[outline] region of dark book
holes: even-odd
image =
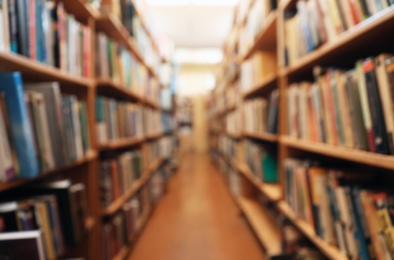
[[[8,202],[0,204],[0,233],[5,232],[19,231],[22,230],[19,223],[18,218],[18,214],[17,209],[18,211],[18,206],[17,202]]]
[[[368,96],[369,110],[370,108],[372,122],[374,133],[374,142],[378,153],[385,154],[389,154],[389,149],[388,145],[387,134],[383,112],[382,104],[380,100],[380,95],[376,77],[374,61],[371,59],[367,59],[363,64],[363,70],[365,74],[365,78],[366,82]]]
[[[18,33],[17,16],[16,7],[17,9],[16,2],[18,0],[8,0],[8,16],[9,34],[10,46],[11,52],[16,53],[18,53]]]
[[[62,227],[62,231],[65,237],[66,246],[67,245],[72,247],[77,245],[77,241],[80,241],[80,237],[75,232],[76,226],[78,225],[78,221],[75,217],[75,211],[77,208],[76,202],[72,198],[72,184],[70,180],[63,180],[59,181],[40,183],[35,185],[27,186],[24,190],[25,195],[31,195],[29,196],[40,195],[55,195],[57,199],[59,211],[60,218]]]
[[[18,259],[41,260],[46,260],[44,245],[43,239],[41,231],[26,231],[24,232],[0,233],[0,259]]]
[[[17,39],[18,44],[17,50],[18,48],[18,53],[27,57],[30,57],[29,42],[29,36],[30,38],[29,31],[29,7],[29,0],[15,0],[16,1],[17,21],[17,34],[18,38]]]

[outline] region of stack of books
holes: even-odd
[[[266,147],[256,142],[248,140],[245,143],[245,148],[246,162],[250,170],[255,177],[262,182],[267,183],[278,183],[279,179],[277,166],[278,162],[277,157],[275,151],[272,151]]]

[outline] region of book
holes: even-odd
[[[67,164],[67,151],[63,148],[66,144],[66,139],[64,128],[64,123],[63,112],[62,108],[60,87],[57,82],[52,82],[50,83],[34,83],[24,84],[24,89],[27,91],[32,91],[40,93],[44,95],[46,106],[47,121],[52,123],[49,126],[49,137],[52,149],[52,153],[54,157],[56,167],[61,167]]]
[[[39,167],[34,148],[32,132],[31,126],[29,125],[28,116],[24,99],[22,80],[20,73],[16,72],[12,73],[4,73],[0,74],[0,78],[3,83],[0,87],[0,91],[4,93],[6,98],[5,98],[12,137],[12,144],[15,148],[16,154],[18,158],[20,171],[17,175],[22,178],[29,178],[36,177],[39,171]]]
[[[6,233],[0,233],[0,256],[5,259],[28,259],[43,260],[47,259],[44,248],[44,244],[42,234],[39,230],[33,231],[16,232]],[[21,250],[22,247],[25,250]]]
[[[11,140],[10,135],[10,129],[9,122],[7,114],[5,101],[3,95],[0,95],[0,163],[2,166],[2,170],[0,176],[0,182],[6,182],[12,180],[16,177],[16,172],[18,168],[17,165],[17,160],[15,157],[15,152],[11,146],[9,140]]]

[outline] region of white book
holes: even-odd
[[[6,0],[0,0],[0,51],[8,52],[10,49],[9,26],[8,23],[8,1]]]
[[[82,138],[80,122],[79,117],[80,119],[79,112],[79,105],[77,100],[75,99],[77,98],[73,98],[72,103],[72,116],[74,131],[74,138],[76,150],[76,156],[77,158],[81,158],[83,155],[83,149]]]

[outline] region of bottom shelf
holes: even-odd
[[[267,213],[261,205],[253,200],[240,197],[237,197],[237,202],[254,232],[265,249],[268,255],[277,255],[281,253],[281,239],[280,232],[279,228],[272,217]]]
[[[306,222],[301,219],[299,219],[290,207],[285,201],[282,201],[277,204],[278,208],[282,214],[286,216],[300,231],[312,242],[330,259],[334,259],[338,260],[343,259],[348,259],[346,255],[341,252],[338,248],[329,244],[322,239],[318,236],[316,234],[312,227]]]

